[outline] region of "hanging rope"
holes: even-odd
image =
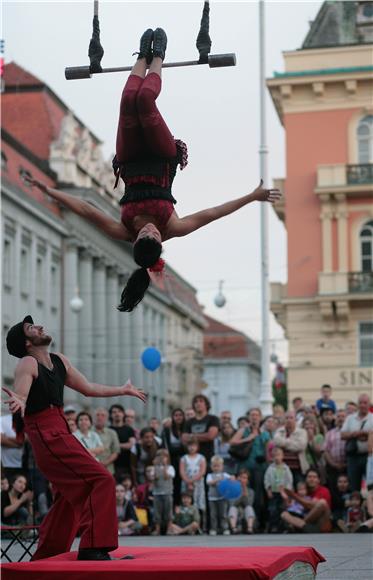
[[[208,56],[211,50],[212,41],[209,35],[209,14],[210,10],[209,1],[205,1],[204,4],[200,26],[200,29],[197,38],[196,42],[196,46],[200,54],[199,63],[204,64],[208,62]]]
[[[104,50],[100,42],[100,31],[98,15],[98,0],[94,0],[94,7],[93,28],[92,37],[90,41],[89,47],[88,54],[90,61],[90,73],[97,73],[102,71],[101,62],[102,58],[104,54]]]

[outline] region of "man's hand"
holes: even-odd
[[[282,195],[280,191],[277,189],[266,189],[262,187],[263,185],[263,180],[261,179],[259,186],[253,191],[253,195],[254,195],[256,200],[259,201],[263,201],[261,202],[267,201],[271,203],[274,203],[280,199]]]
[[[9,389],[5,387],[1,388],[10,398],[3,402],[9,406],[9,411],[13,414],[20,412],[22,417],[24,416],[25,410],[26,399],[22,396],[18,395]]]
[[[126,384],[121,387],[122,391],[122,394],[128,396],[132,396],[140,399],[143,403],[147,403],[148,394],[143,391],[142,389],[137,389],[134,387],[129,379]]]

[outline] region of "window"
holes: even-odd
[[[21,294],[25,296],[29,295],[30,287],[30,279],[29,272],[30,268],[29,255],[30,253],[28,248],[22,247],[21,251],[20,268],[20,276]]]
[[[359,364],[363,367],[369,367],[373,366],[373,322],[360,322],[359,327],[359,347],[360,359]]]
[[[360,120],[357,131],[358,151],[358,160],[359,164],[366,164],[373,163],[373,115],[368,115]]]
[[[372,220],[365,224],[364,224],[360,233],[360,239],[361,261],[361,272],[373,272],[373,220]]]
[[[44,293],[45,285],[44,265],[45,263],[43,257],[39,256],[37,257],[36,268],[36,298],[39,302],[43,302]]]
[[[3,248],[3,280],[4,286],[10,288],[13,282],[13,262],[12,255],[13,251],[12,244],[11,240],[5,238]]]

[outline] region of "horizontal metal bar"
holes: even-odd
[[[192,66],[207,64],[212,68],[231,66],[235,66],[236,62],[236,57],[234,53],[210,55],[209,54],[207,62],[201,62],[197,60],[190,61],[170,62],[163,63],[162,68],[168,68]],[[91,78],[92,74],[96,74],[131,71],[133,66],[104,68],[101,72],[90,73],[90,66],[81,66],[79,67],[65,67],[65,78],[68,80],[74,80],[86,78]]]

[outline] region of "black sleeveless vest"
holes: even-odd
[[[52,353],[50,355],[53,365],[52,371],[38,362],[38,377],[32,382],[26,403],[25,414],[27,415],[39,412],[51,406],[63,406],[63,397],[64,385],[66,374],[66,367],[58,355]]]

